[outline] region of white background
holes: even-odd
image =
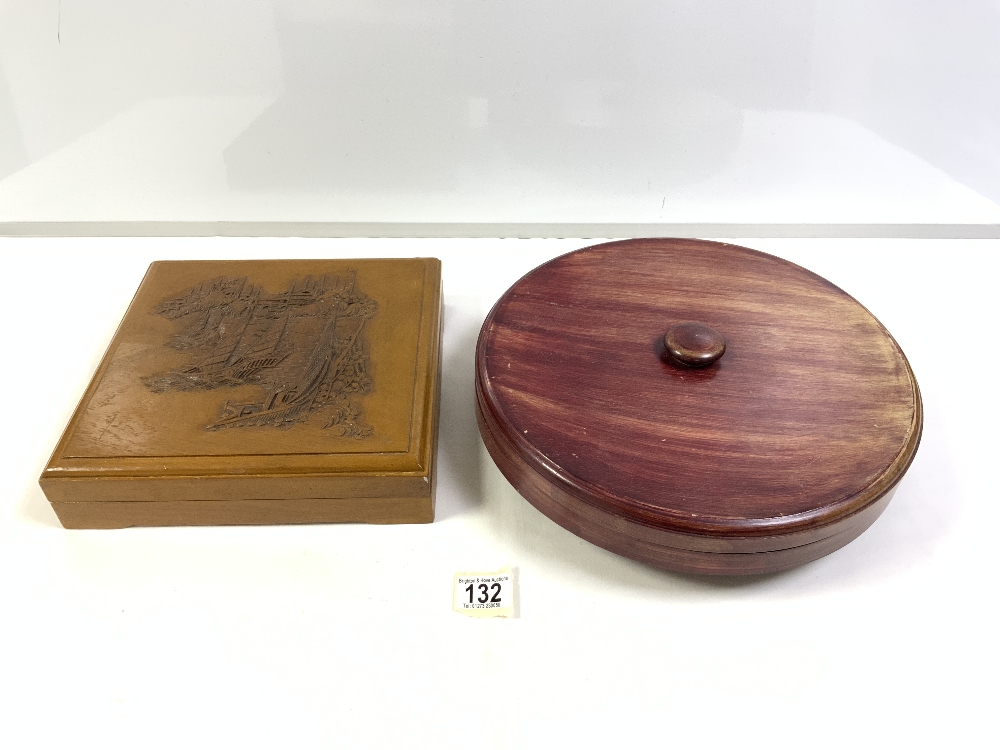
[[[624,0],[215,0],[208,2],[145,0],[0,0],[0,222],[217,221],[354,222],[367,234],[390,222],[416,228],[425,223],[487,225],[487,234],[511,234],[510,223],[590,224],[761,223],[982,224],[1000,226],[1000,2],[994,0]]]
[[[479,441],[473,410],[473,350],[481,321],[497,297],[522,274],[551,256],[587,244],[578,240],[0,239],[5,298],[0,516],[0,745],[7,747],[636,747],[984,747],[996,740],[997,672],[997,438],[995,273],[998,241],[858,240],[746,240],[742,243],[801,263],[852,293],[888,327],[907,354],[922,388],[926,418],[922,446],[887,511],[859,540],[823,559],[784,574],[740,580],[707,580],[659,572],[591,546],[555,525],[522,500],[497,471]],[[62,530],[35,482],[150,260],[195,256],[231,258],[436,255],[444,260],[445,338],[437,520],[432,525],[185,528],[69,531]],[[459,570],[492,570],[514,565],[521,585],[516,619],[474,620],[451,611],[452,576]]]

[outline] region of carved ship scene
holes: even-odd
[[[377,303],[357,288],[355,272],[340,276],[310,276],[292,281],[284,292],[271,293],[244,278],[222,277],[207,281],[179,295],[162,301],[154,312],[176,322],[178,329],[168,343],[169,347],[193,353],[187,366],[143,378],[147,387],[156,392],[204,390],[251,385],[261,388],[265,397],[249,402],[224,401],[218,419],[205,426],[211,430],[229,427],[289,427],[323,411],[327,427],[336,434],[360,438],[372,434],[372,428],[363,424],[356,398],[372,390],[367,342],[363,334],[366,323],[377,313]]]

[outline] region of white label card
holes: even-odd
[[[454,579],[453,606],[456,611],[470,616],[481,617],[512,616],[514,612],[514,594],[513,577],[508,567],[496,572],[469,572],[457,573]]]

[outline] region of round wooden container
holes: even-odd
[[[477,421],[487,449],[505,476],[528,501],[557,523],[590,542],[627,557],[670,570],[710,574],[758,574],[784,570],[826,555],[853,540],[879,516],[916,453],[922,429],[922,407],[917,383],[902,350],[876,318],[844,291],[799,266],[754,250],[706,241],[661,239],[614,242],[571,252],[528,273],[499,300],[485,321],[476,349]]]

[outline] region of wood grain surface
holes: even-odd
[[[796,265],[746,248],[693,240],[635,240],[597,246],[563,256],[529,273],[506,293],[485,321],[477,348],[477,404],[484,441],[503,472],[531,503],[573,532],[613,551],[668,568],[714,573],[767,572],[806,561],[845,544],[873,521],[916,453],[923,417],[917,383],[899,347],[874,317],[844,291]],[[679,321],[698,321],[718,331],[726,341],[726,354],[705,369],[691,369],[664,357],[663,333]]]
[[[429,521],[433,518],[434,462],[440,387],[441,295],[440,262],[435,259],[296,261],[189,261],[153,263],[41,478],[41,485],[64,525],[78,527],[179,524],[367,521],[375,523]]]

